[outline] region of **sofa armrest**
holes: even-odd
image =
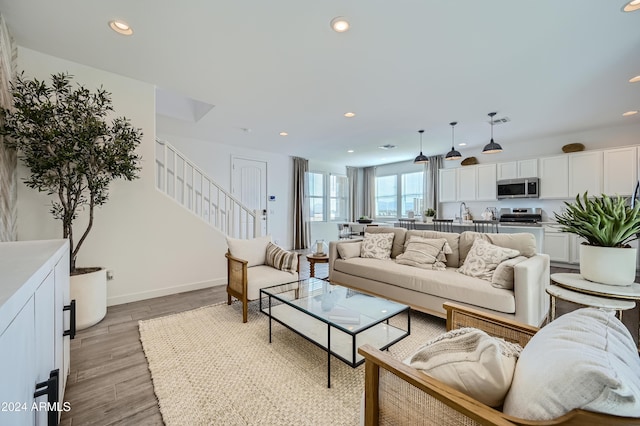
[[[539,326],[543,324],[547,317],[549,309],[549,299],[545,291],[546,286],[550,283],[550,257],[546,254],[537,254],[524,261],[519,263],[514,266],[514,291],[516,310],[515,319],[519,322],[529,324],[535,326]]]

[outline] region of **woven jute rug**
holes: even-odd
[[[235,301],[232,305],[218,304],[155,319],[138,322],[142,344],[147,358],[161,414],[166,425],[358,425],[360,416],[360,404],[364,387],[364,364],[354,369],[333,357],[331,363],[331,388],[327,388],[327,357],[326,352],[290,330],[274,322],[272,344],[268,343],[268,318],[259,312],[257,303],[250,303],[248,323],[242,324],[241,304]],[[428,340],[445,331],[444,320],[412,311],[411,324],[411,335],[391,347],[389,353],[402,360]]]

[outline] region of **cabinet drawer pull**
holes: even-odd
[[[70,329],[63,332],[63,336],[70,336],[71,341],[75,338],[76,330],[76,299],[71,300],[70,304],[63,307],[63,311],[70,311]]]
[[[59,393],[58,389],[59,377],[59,370],[55,369],[50,372],[49,379],[43,382],[37,383],[35,388],[34,399],[47,394],[47,400],[48,404],[47,411],[47,426],[56,426],[58,423],[58,411],[57,409],[59,401]]]

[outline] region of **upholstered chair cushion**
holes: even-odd
[[[271,235],[260,237],[253,239],[238,239],[227,237],[227,243],[230,254],[234,257],[244,260],[248,262],[247,266],[250,267],[260,265],[264,265],[266,260],[266,250],[268,245],[272,240]]]

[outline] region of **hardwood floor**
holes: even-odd
[[[79,332],[71,343],[71,368],[64,399],[70,403],[71,411],[62,414],[61,425],[163,425],[146,360],[139,338],[138,321],[166,315],[207,305],[226,301],[225,285],[211,288],[109,307],[106,316],[99,324]],[[638,335],[638,308],[630,312],[625,312],[624,322]],[[328,264],[316,264],[316,277],[328,276]],[[301,261],[301,277],[309,277],[309,263],[303,255]],[[577,305],[558,303],[558,315],[575,309]],[[552,273],[565,271],[558,268],[552,268]]]

